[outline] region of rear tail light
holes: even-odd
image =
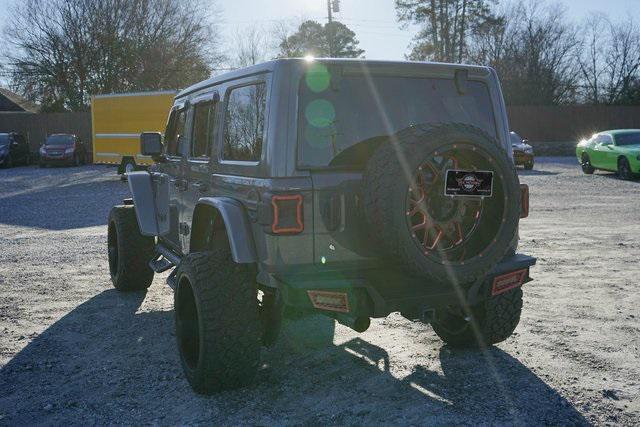
[[[527,184],[520,184],[521,207],[520,218],[524,218],[528,217],[529,213],[529,188]]]
[[[300,233],[304,230],[303,215],[303,198],[301,194],[295,195],[274,195],[270,198],[273,211],[273,220],[271,226],[271,231],[275,234],[295,234]]]
[[[505,274],[494,278],[491,292],[493,296],[506,292],[510,290],[518,287],[522,285],[527,276],[528,269],[522,269]]]
[[[314,308],[324,310],[348,313],[350,310],[348,298],[347,294],[342,292],[319,291],[313,290],[309,290],[307,293],[311,301]]]

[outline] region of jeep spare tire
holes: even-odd
[[[512,161],[496,139],[479,129],[463,124],[441,124],[412,126],[394,135],[389,142],[378,147],[366,165],[363,192],[365,217],[373,235],[388,257],[416,275],[445,283],[469,283],[485,276],[509,251],[516,236],[520,212],[520,191],[518,178]]]

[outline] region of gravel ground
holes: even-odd
[[[539,263],[531,273],[536,280],[525,286],[525,303],[522,321],[512,338],[486,352],[454,351],[441,343],[428,325],[406,321],[398,315],[373,321],[369,330],[361,335],[322,317],[289,323],[278,346],[266,352],[255,386],[206,398],[193,394],[180,371],[174,340],[171,291],[159,276],[146,294],[120,295],[110,287],[106,255],[106,220],[109,208],[129,193],[112,168],[100,166],[60,169],[17,168],[0,172],[0,424],[177,424],[358,424],[613,424],[636,425],[640,424],[640,295],[637,289],[640,224],[639,182],[622,182],[610,174],[582,175],[573,158],[540,158],[535,171],[521,173],[521,180],[531,187],[531,216],[521,222],[521,251],[538,257]]]

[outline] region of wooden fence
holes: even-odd
[[[8,113],[4,112],[0,114],[0,133],[7,132],[18,132],[24,134],[28,138],[32,152],[37,151],[38,147],[43,143],[47,135],[54,133],[70,133],[78,135],[87,145],[92,152],[92,137],[91,112],[39,113],[41,114],[23,113]]]
[[[640,128],[640,106],[585,106],[571,105],[569,106],[511,106],[507,107],[511,129],[517,132],[529,140],[542,142],[565,141],[578,141],[584,137],[588,137],[599,131],[611,129],[632,128]]]
[[[572,155],[577,141],[596,132],[609,129],[628,128],[640,128],[640,106],[575,106],[507,106],[510,128],[532,142],[538,154],[545,155]],[[91,116],[90,112],[77,112],[73,113],[44,113],[40,114],[20,113],[0,113],[0,133],[13,131],[25,134],[29,139],[32,151],[36,151],[47,135],[53,133],[75,133],[88,143],[92,144]]]

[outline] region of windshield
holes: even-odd
[[[52,135],[48,137],[47,138],[45,144],[46,145],[65,145],[63,146],[72,145],[74,142],[74,137],[70,135]]]
[[[357,143],[371,144],[382,141],[390,135],[413,125],[428,123],[463,123],[475,126],[495,137],[496,131],[491,102],[487,86],[479,81],[468,81],[466,93],[460,95],[453,80],[412,77],[382,76],[358,74],[343,75],[331,81],[336,72],[330,74],[321,63],[307,72],[300,85],[298,129],[299,150],[298,157],[300,166],[312,167],[357,165],[358,152],[367,147]],[[357,144],[358,148],[347,150]]]
[[[7,134],[0,134],[0,146],[5,146],[9,144],[9,135]]]
[[[624,133],[616,135],[615,138],[616,145],[620,146],[635,145],[640,145],[640,132],[633,132],[631,133]]]
[[[522,142],[522,138],[516,133],[514,132],[510,132],[510,137],[512,145],[518,145]]]

